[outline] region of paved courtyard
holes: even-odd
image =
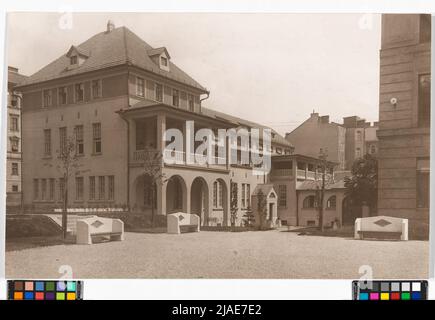
[[[71,265],[74,278],[290,278],[359,278],[358,268],[363,265],[371,265],[374,278],[428,278],[429,241],[364,241],[334,237],[299,236],[294,232],[273,231],[232,233],[228,232],[211,232],[189,233],[178,235],[160,234],[126,233],[124,242],[108,242],[91,245],[59,245],[6,252],[6,274],[8,278],[60,278],[59,267],[63,265]]]

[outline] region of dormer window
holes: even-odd
[[[168,65],[168,59],[166,57],[162,56],[160,58],[161,65],[165,67],[169,66]]]
[[[71,56],[70,59],[70,65],[76,65],[78,61],[78,60],[77,56]]]
[[[157,48],[148,50],[148,54],[151,59],[154,63],[160,67],[160,69],[167,71],[170,71],[170,66],[169,59],[170,61],[170,56],[166,48],[164,47],[161,47]]]
[[[73,69],[78,67],[84,63],[89,56],[89,52],[85,52],[85,51],[74,46],[71,46],[66,55],[66,56],[69,60],[69,64],[68,69]]]

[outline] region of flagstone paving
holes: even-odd
[[[273,230],[272,231],[228,232],[203,231],[199,233],[188,233],[179,235],[140,233],[126,233],[124,242],[108,242],[90,245],[57,245],[6,252],[6,278],[57,278],[61,276],[59,270],[63,265],[71,266],[74,278],[242,278],[337,278],[354,279],[360,277],[359,271],[360,267],[366,265],[372,268],[374,278],[428,278],[429,241],[364,241],[347,238],[311,236],[300,236],[296,233]]]

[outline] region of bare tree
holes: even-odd
[[[330,179],[327,176],[327,170],[329,167],[327,159],[328,157],[328,152],[327,148],[323,149],[321,148],[319,153],[319,157],[320,163],[319,165],[321,173],[321,185],[317,187],[316,193],[318,213],[319,217],[319,230],[322,231],[324,230],[324,199],[326,186],[330,183]]]
[[[61,148],[57,152],[59,161],[56,167],[62,177],[63,184],[62,209],[62,236],[65,240],[67,236],[67,209],[68,205],[69,183],[69,178],[73,175],[80,174],[79,168],[82,166],[79,163],[79,158],[76,151],[76,142],[75,136],[70,136],[61,144]],[[52,164],[48,164],[48,166],[52,167]]]
[[[165,175],[162,171],[163,159],[162,153],[154,149],[144,149],[143,164],[144,187],[147,188],[151,198],[151,221],[152,227],[154,227],[155,219],[156,195],[156,186],[164,184],[167,180]]]

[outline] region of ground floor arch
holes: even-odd
[[[207,183],[205,179],[201,177],[196,177],[192,182],[190,190],[190,197],[191,195],[190,204],[191,208],[190,213],[195,214],[199,216],[201,220],[201,225],[208,225],[209,211],[209,188]]]
[[[166,214],[168,214],[180,211],[187,212],[187,187],[185,182],[183,178],[178,175],[174,175],[169,178],[166,183]]]

